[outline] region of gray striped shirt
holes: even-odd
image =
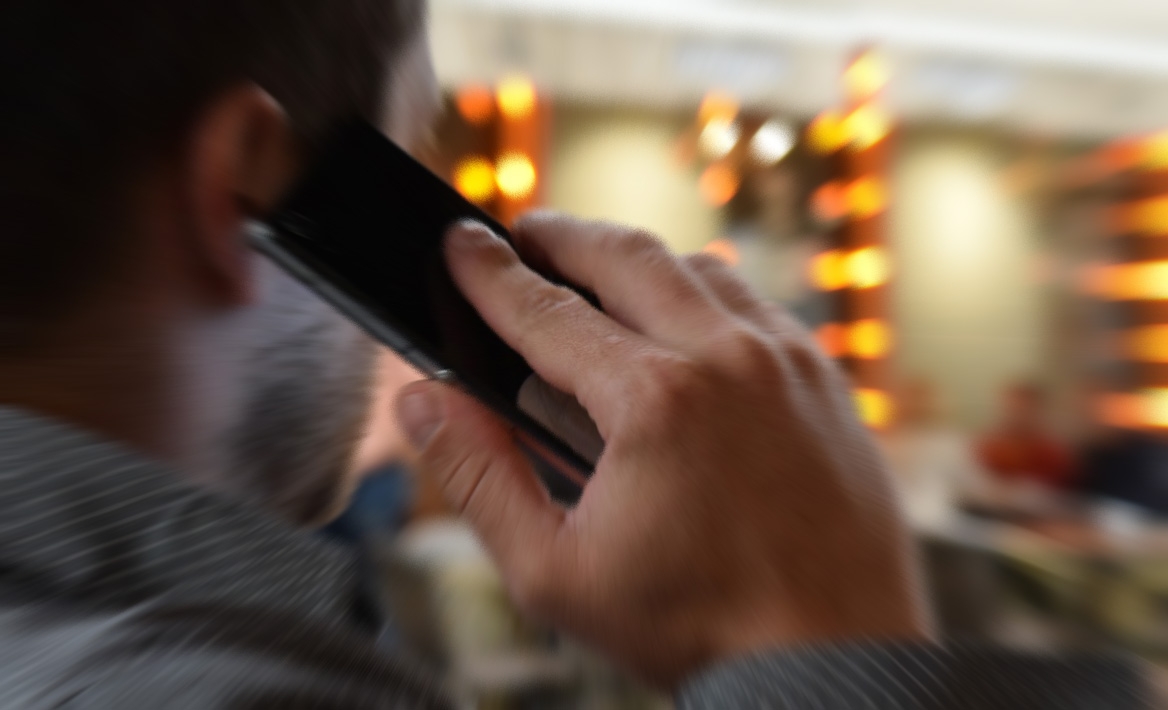
[[[28,413],[0,407],[0,708],[447,708],[439,684],[418,668],[384,653],[352,622],[358,582],[355,562],[346,552],[251,509],[184,483],[175,473],[119,445]],[[1105,708],[1140,708],[1145,701],[1140,681],[1126,663],[1090,659],[1055,661],[993,651],[858,644],[825,649],[789,651],[727,662],[694,677],[678,698],[681,708]]]

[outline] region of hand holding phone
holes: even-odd
[[[491,330],[454,285],[443,257],[443,237],[452,225],[467,220],[483,225],[502,240],[510,239],[504,227],[468,201],[370,125],[357,121],[343,128],[294,191],[269,218],[249,226],[249,238],[256,249],[265,254],[426,375],[458,385],[515,426],[538,453],[559,463],[558,469],[575,472],[566,480],[548,480],[556,497],[569,502],[580,494],[579,483],[590,473],[603,444],[585,413],[568,397],[536,378],[529,364]],[[569,423],[567,440],[548,427]]]
[[[399,419],[420,447],[419,470],[439,483],[450,504],[463,513],[498,563],[514,599],[528,612],[588,642],[642,676],[669,689],[716,661],[769,649],[873,639],[927,641],[932,635],[917,566],[889,478],[870,435],[858,421],[844,377],[817,348],[813,337],[782,309],[753,295],[728,266],[707,255],[677,258],[652,237],[620,227],[542,215],[514,226],[514,249],[480,229],[458,229],[451,237],[447,255],[456,283],[487,322],[556,389],[573,394],[596,421],[607,445],[577,506],[568,511],[550,501],[504,427],[480,403],[436,382],[410,385],[399,400]],[[603,312],[529,268],[560,273],[601,297]]]

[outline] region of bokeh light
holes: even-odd
[[[699,120],[703,125],[715,121],[731,122],[737,117],[739,110],[739,105],[736,99],[728,94],[720,92],[711,92],[705,96],[699,109]]]
[[[1127,357],[1136,361],[1154,363],[1168,363],[1168,325],[1157,325],[1134,329],[1126,335],[1125,352]]]
[[[861,420],[870,427],[877,429],[883,429],[891,423],[893,415],[893,406],[891,397],[886,393],[878,390],[861,388],[854,392],[855,401]]]
[[[455,167],[453,179],[455,188],[465,197],[472,202],[479,204],[489,201],[495,195],[496,176],[494,166],[485,158],[476,156],[464,159]]]
[[[1153,261],[1118,265],[1098,265],[1089,269],[1084,280],[1084,291],[1103,299],[1118,301],[1141,300],[1168,300],[1168,261]]]
[[[726,205],[738,192],[741,182],[739,175],[729,166],[720,163],[716,163],[707,167],[703,172],[699,181],[699,188],[702,195],[707,202],[717,208]]]
[[[1144,140],[1140,150],[1141,156],[1140,165],[1148,170],[1157,171],[1168,170],[1168,130],[1150,135]]]
[[[1134,202],[1120,207],[1117,211],[1118,221],[1117,228],[1121,233],[1168,234],[1168,197],[1161,197]]]
[[[789,125],[775,120],[771,120],[763,124],[756,132],[750,143],[750,152],[753,159],[759,164],[765,166],[775,165],[788,155],[797,143],[797,132]]]
[[[830,154],[838,151],[845,147],[849,141],[848,129],[839,113],[834,111],[827,111],[820,114],[810,125],[807,130],[807,142],[813,150],[821,154]]]
[[[737,266],[740,262],[740,254],[738,249],[734,242],[726,238],[721,238],[712,241],[703,247],[702,252],[716,257],[731,266]]]
[[[851,284],[854,288],[861,289],[873,288],[887,283],[890,275],[890,266],[885,249],[878,247],[868,247],[855,251],[846,257],[846,273]]]
[[[825,222],[831,222],[844,218],[849,213],[848,194],[844,185],[834,181],[823,185],[814,192],[811,199],[811,206],[816,217]]]
[[[891,133],[891,120],[885,111],[877,106],[869,104],[855,109],[843,122],[842,133],[845,137],[845,142],[849,142],[855,150],[866,150],[874,146],[886,138]]]
[[[833,358],[840,358],[845,354],[847,331],[843,325],[836,323],[827,323],[818,328],[815,335],[819,345],[826,355]]]
[[[537,180],[537,173],[531,158],[521,153],[509,153],[499,160],[496,172],[496,182],[500,191],[507,197],[513,200],[522,200],[532,196]]]
[[[481,85],[467,85],[458,90],[455,97],[455,105],[460,116],[468,123],[474,125],[482,125],[490,120],[494,111],[494,97],[489,88]]]
[[[1141,392],[1141,405],[1143,416],[1143,423],[1148,426],[1158,428],[1168,428],[1168,388],[1149,388]]]
[[[1144,403],[1142,397],[1136,394],[1118,393],[1108,393],[1099,397],[1095,404],[1095,413],[1097,420],[1106,425],[1118,428],[1137,428],[1143,426],[1147,420]]]
[[[881,213],[886,209],[888,202],[885,186],[882,181],[874,177],[866,177],[854,181],[847,189],[847,204],[850,212],[856,219],[866,219]]]
[[[893,337],[891,329],[886,322],[876,319],[860,320],[850,326],[848,333],[848,352],[855,357],[865,359],[877,359],[887,356],[892,349]]]
[[[500,112],[507,118],[511,120],[521,120],[527,118],[534,112],[536,104],[536,93],[533,83],[525,77],[519,76],[509,76],[500,81],[497,87],[497,99]]]
[[[708,159],[717,160],[724,158],[734,149],[741,137],[741,129],[735,121],[720,119],[709,121],[699,136],[699,145],[703,153]]]
[[[849,276],[843,254],[838,250],[830,250],[814,257],[811,262],[810,275],[812,284],[817,288],[823,291],[835,291],[846,287],[849,282]]]
[[[882,90],[887,85],[890,73],[886,63],[880,55],[872,51],[866,51],[850,63],[844,74],[844,81],[846,89],[850,98],[861,101],[870,99]]]

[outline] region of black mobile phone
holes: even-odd
[[[506,229],[370,125],[358,120],[341,129],[288,198],[266,220],[248,225],[252,245],[426,375],[458,385],[528,435],[541,448],[585,477],[591,473],[598,451],[581,451],[581,444],[570,445],[520,405],[521,392],[537,381],[526,361],[490,329],[456,287],[443,261],[443,237],[451,226],[464,218],[480,221],[504,239],[511,239]],[[556,498],[572,500],[579,495],[579,481],[565,481],[545,465],[540,471]]]

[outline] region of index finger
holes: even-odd
[[[684,348],[722,321],[723,315],[715,300],[659,239],[643,231],[600,222],[589,222],[550,212],[534,212],[521,219],[512,231],[518,249],[525,259],[538,266],[544,266],[571,282],[597,294],[606,313],[637,331]]]
[[[556,388],[573,395],[588,411],[603,435],[607,434],[605,423],[612,421],[613,403],[619,400],[623,375],[637,356],[653,345],[595,308],[571,290],[552,284],[523,264],[510,246],[481,225],[462,223],[452,229],[447,238],[446,256],[453,280],[491,329],[520,354],[543,379]]]

